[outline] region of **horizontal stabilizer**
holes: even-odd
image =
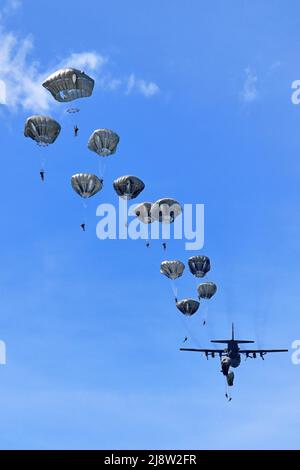
[[[250,340],[236,340],[228,339],[226,340],[211,340],[211,343],[216,343],[227,344],[231,342],[231,341],[235,341],[237,343],[253,343],[256,341]]]

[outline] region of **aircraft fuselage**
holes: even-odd
[[[230,359],[230,363],[231,367],[236,368],[240,365],[241,359],[239,352],[239,347],[237,342],[235,341],[230,341],[228,344],[228,356]]]

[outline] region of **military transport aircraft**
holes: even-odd
[[[207,359],[208,359],[210,355],[213,359],[215,356],[219,356],[221,360],[221,372],[226,376],[228,376],[230,367],[236,368],[240,365],[241,359],[241,354],[244,354],[246,358],[255,358],[259,355],[263,360],[266,353],[281,352],[287,352],[289,349],[240,349],[239,344],[253,343],[256,341],[250,340],[238,340],[234,338],[234,326],[232,323],[232,338],[225,340],[211,340],[212,343],[216,343],[227,344],[227,347],[223,349],[206,349],[184,348],[180,348],[180,351],[185,351],[200,352],[204,353]]]

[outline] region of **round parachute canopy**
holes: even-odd
[[[152,221],[151,215],[151,211],[152,203],[150,202],[146,202],[139,204],[134,210],[134,211],[138,219],[142,222],[146,224],[150,224]]]
[[[43,87],[47,89],[58,102],[69,102],[79,98],[89,97],[92,94],[94,86],[94,80],[83,72],[73,68],[65,68],[57,71],[50,75],[43,83]]]
[[[227,382],[228,386],[233,386],[234,378],[234,373],[235,372],[231,371],[227,374],[226,379],[227,377]]]
[[[117,179],[113,182],[113,186],[117,194],[122,198],[127,200],[136,198],[143,190],[145,186],[142,180],[134,176],[129,175],[127,176],[122,176]]]
[[[88,173],[80,173],[72,176],[71,180],[71,184],[75,192],[84,198],[89,198],[93,196],[102,189],[103,183],[96,175]]]
[[[151,214],[152,220],[158,220],[163,223],[173,223],[176,217],[181,214],[182,210],[180,204],[174,199],[168,198],[164,198],[155,202],[152,206],[151,210]]]
[[[40,145],[48,145],[54,143],[59,134],[61,130],[61,127],[59,123],[50,117],[41,115],[33,115],[28,118],[25,123],[24,132],[25,137],[29,137],[34,140]]]
[[[193,256],[189,258],[188,263],[190,271],[193,275],[199,278],[200,278],[204,277],[206,273],[210,270],[210,261],[208,257],[206,256],[201,255],[199,256]]]
[[[199,298],[207,299],[211,299],[213,297],[217,290],[217,287],[215,283],[211,282],[206,282],[201,284],[197,287],[197,289]]]
[[[196,313],[200,305],[201,304],[197,301],[193,299],[189,298],[181,300],[180,300],[176,302],[176,306],[184,315],[191,316]]]
[[[109,156],[115,153],[119,142],[119,137],[116,133],[111,130],[107,129],[98,129],[93,132],[88,141],[88,148],[99,155],[104,157]]]
[[[174,280],[182,276],[185,266],[181,261],[177,260],[166,260],[161,263],[160,268],[160,272],[166,276],[170,279]]]

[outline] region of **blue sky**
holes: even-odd
[[[0,367],[1,449],[128,449],[132,448],[209,449],[299,448],[300,413],[298,404],[300,366],[292,365],[290,354],[267,357],[265,361],[246,361],[237,371],[232,403],[226,403],[218,361],[177,351],[188,330],[189,345],[206,347],[212,337],[228,337],[232,320],[240,337],[254,338],[260,347],[288,347],[300,337],[299,314],[300,211],[299,206],[299,131],[300,107],[291,104],[291,83],[300,77],[300,5],[295,1],[206,1],[153,0],[150,4],[136,0],[84,1],[84,8],[76,8],[72,0],[45,2],[38,8],[36,0],[0,1],[0,78],[7,83],[7,105],[0,108],[2,170],[0,304],[0,337],[7,344],[7,365]],[[170,242],[166,256],[157,242],[147,251],[142,241],[97,240],[95,207],[102,202],[118,203],[110,182],[122,174],[134,174],[145,180],[146,188],[139,201],[171,196],[183,203],[205,203],[205,245],[201,253],[210,256],[212,268],[209,278],[218,284],[218,293],[210,304],[207,328],[202,327],[202,312],[187,320],[175,309],[168,281],[159,274],[159,264],[165,257],[185,260],[194,253],[185,251],[183,241]],[[88,231],[80,232],[81,202],[70,187],[70,176],[77,171],[98,172],[98,158],[85,148],[90,132],[101,127],[113,128],[121,137],[118,153],[108,161],[104,189],[92,199],[88,209]],[[72,120],[65,112],[65,107],[54,102],[40,86],[42,79],[63,64],[83,66],[97,81],[91,99],[80,100],[79,137],[75,142],[72,133]],[[47,181],[42,185],[38,177],[41,150],[22,135],[25,118],[34,113],[48,113],[63,124],[59,139],[47,152]],[[188,273],[178,282],[180,297],[195,296],[195,281]]]

